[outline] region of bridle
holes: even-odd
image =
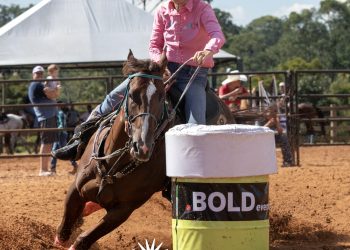
[[[138,117],[145,116],[149,116],[157,123],[156,130],[159,128],[162,123],[163,117],[165,113],[166,108],[164,108],[163,112],[160,119],[158,119],[151,113],[147,112],[143,112],[136,115],[130,115],[128,107],[128,97],[130,82],[134,77],[140,77],[152,79],[163,80],[161,76],[147,74],[139,72],[128,76],[128,85],[126,89],[122,100],[121,101],[121,105],[119,105],[119,108],[107,116],[101,123],[96,133],[93,145],[93,149],[92,153],[91,160],[93,159],[97,161],[101,161],[111,159],[115,157],[118,157],[117,163],[121,157],[125,153],[130,149],[131,145],[131,128],[132,124]],[[113,122],[116,115],[120,113],[122,106],[124,109],[124,115],[126,123],[126,128],[129,139],[126,143],[124,147],[119,149],[115,151],[110,154],[103,156],[98,156],[98,151],[97,147],[100,136],[99,136],[103,129],[110,127]],[[156,134],[155,141],[158,137]]]
[[[138,114],[134,115],[130,115],[129,112],[128,104],[129,98],[128,91],[129,93],[130,81],[135,77],[148,78],[150,79],[163,80],[163,78],[159,76],[142,73],[136,73],[128,76],[129,81],[128,86],[126,92],[124,96],[124,108],[126,124],[126,130],[129,137],[130,139],[131,135],[131,131],[132,123],[139,117],[148,116],[153,119],[154,123],[155,121],[156,127],[155,129],[156,131],[163,119],[165,111],[164,110],[163,108],[163,112],[159,120],[154,114],[153,114],[149,112],[142,112]],[[163,103],[164,99],[160,101]]]

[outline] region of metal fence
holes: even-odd
[[[349,144],[349,137],[346,141],[339,142],[337,138],[337,122],[350,122],[350,117],[346,117],[337,115],[337,111],[341,110],[350,111],[350,105],[334,106],[322,106],[318,108],[330,115],[322,118],[315,117],[307,119],[301,118],[298,109],[298,105],[301,99],[311,100],[315,98],[321,99],[332,98],[350,98],[350,94],[299,94],[299,80],[305,75],[312,76],[323,74],[337,74],[339,73],[350,74],[350,70],[319,70],[317,71],[280,71],[258,72],[240,72],[248,76],[248,88],[251,93],[254,85],[259,79],[264,79],[269,78],[278,79],[285,82],[287,94],[286,97],[287,102],[285,108],[287,116],[287,131],[293,154],[295,163],[300,166],[300,155],[299,146],[306,146],[331,145],[340,145]],[[48,104],[40,104],[44,106],[67,106],[72,105],[76,106],[97,105],[103,99],[105,94],[109,92],[125,78],[122,76],[108,76],[104,77],[91,77],[63,78],[57,79],[63,82],[69,82],[72,84],[82,81],[99,81],[104,82],[104,90],[100,97],[100,101],[92,100],[88,102],[80,102],[78,99],[70,103]],[[315,124],[321,122],[327,123],[327,130],[330,139],[320,142],[310,143],[306,143],[301,140],[302,122],[310,121]],[[13,84],[27,84],[33,80],[28,79],[23,80],[0,80],[2,101],[0,107],[1,111],[15,111],[28,107],[39,106],[30,104],[6,104],[6,96],[7,88]],[[210,73],[209,80],[211,87],[217,87],[215,83],[220,81],[227,77],[228,73]],[[33,129],[5,130],[8,132],[17,132],[25,134],[31,134],[40,132],[45,130],[37,128]],[[12,156],[1,155],[0,158],[11,157],[32,157],[41,156],[38,154],[16,154]],[[262,97],[250,96],[242,99],[247,99],[251,103],[254,101],[260,102],[263,98]],[[268,97],[273,100],[280,99],[282,95],[278,95]],[[63,129],[49,129],[59,131]],[[68,128],[64,130],[71,130],[74,128]],[[0,134],[5,131],[0,130]]]

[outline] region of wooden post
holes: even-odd
[[[336,135],[337,137],[336,128],[336,121],[331,121],[330,124],[330,144],[331,144],[335,143]],[[335,108],[335,105],[334,104],[330,104],[330,118],[335,118],[337,116],[337,112]]]
[[[5,83],[0,84],[2,85],[1,88],[2,88],[1,95],[2,99],[1,97],[1,105],[5,105],[5,100],[6,96],[5,91],[6,86],[4,86],[8,84]],[[0,154],[4,153],[3,152],[3,150],[5,139],[4,139],[5,137],[4,136],[0,136]],[[2,106],[1,112],[5,112],[5,108],[3,107]],[[1,79],[5,78],[1,75],[2,76]]]

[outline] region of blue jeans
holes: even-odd
[[[292,164],[293,162],[293,158],[290,145],[288,139],[287,135],[283,133],[281,134],[277,134],[279,133],[275,134],[275,141],[280,144],[283,160],[283,164],[287,163],[288,164]]]
[[[96,111],[102,116],[109,114],[117,108],[122,100],[128,85],[129,79],[127,78],[107,95],[104,100]]]
[[[60,131],[58,134],[58,141],[54,142],[52,147],[52,151],[56,150],[66,145],[68,136],[68,133],[65,131]],[[51,159],[51,171],[54,172],[56,171],[57,158],[53,157]],[[71,163],[73,167],[77,167],[77,163],[73,160],[71,160]]]
[[[206,124],[206,94],[205,89],[207,81],[208,68],[201,68],[191,84],[185,95],[184,99],[185,103],[185,115],[187,123],[200,124]],[[196,67],[186,65],[177,73],[175,77],[176,81],[172,86],[169,91],[171,92],[173,88],[177,89],[182,93],[193,74],[196,68]],[[172,74],[181,66],[177,63],[169,62],[167,66]]]

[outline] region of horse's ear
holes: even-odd
[[[129,49],[129,53],[127,59],[130,60],[134,59],[134,57],[133,53],[131,49]]]
[[[129,53],[127,59],[123,64],[123,66],[122,71],[125,76],[131,74],[133,71],[133,66],[131,66],[135,63],[136,59],[133,54],[133,53],[130,48],[129,51]]]

